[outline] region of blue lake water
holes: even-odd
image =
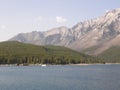
[[[0,67],[0,90],[120,90],[120,65],[90,65],[86,66],[48,66],[44,67],[36,66],[22,66],[16,67],[18,66],[4,67]]]

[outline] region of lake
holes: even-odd
[[[48,66],[44,67],[38,66],[6,66],[8,67],[2,66],[0,68],[0,90],[120,90],[120,65],[116,65],[112,64],[114,65],[96,65],[78,66],[71,66],[67,65],[63,66]]]

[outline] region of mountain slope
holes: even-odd
[[[56,46],[40,46],[28,44],[20,43],[21,42],[16,42],[12,41],[14,42],[6,41],[8,42],[1,42],[0,45],[0,64],[13,63],[11,64],[18,63],[38,63],[55,64],[61,64],[78,63],[93,63],[98,62],[100,61],[96,58],[92,57],[91,56],[80,53],[77,52],[64,47]]]
[[[71,28],[63,27],[55,28],[45,32],[39,32],[23,33],[19,34],[9,40],[12,41],[19,41],[21,42],[34,44],[39,45],[55,45],[64,46],[70,48],[74,50],[81,51],[92,47],[96,47],[93,52],[88,53],[89,51],[87,52],[88,54],[97,55],[103,52],[113,46],[120,46],[120,43],[117,42],[120,41],[120,9],[118,8],[119,9],[114,9],[107,12],[102,16],[94,19],[89,20],[82,22],[81,22],[77,24]]]

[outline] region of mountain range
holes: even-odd
[[[27,33],[21,33],[17,35],[10,39],[8,40],[11,41],[18,41],[20,42],[33,44],[40,45],[51,45],[62,46],[73,49],[74,50],[78,51],[83,52],[90,55],[99,55],[103,53],[105,51],[111,48],[116,46],[119,47],[120,45],[120,12],[120,8],[116,8],[118,9],[115,9],[108,11],[103,15],[97,18],[92,19],[77,23],[77,24],[70,28],[68,28],[64,26],[56,28],[54,28],[50,30],[43,32],[39,32],[35,31]]]

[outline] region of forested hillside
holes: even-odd
[[[112,47],[102,53],[103,54],[101,54],[97,56],[103,59],[107,62],[114,63],[120,63],[120,47],[119,46],[115,47],[116,46]]]
[[[1,42],[0,45],[0,64],[24,64],[22,63],[35,64],[37,63],[42,64],[68,64],[85,63],[90,63],[103,62],[97,59],[98,58],[93,57],[80,53],[77,52],[64,47],[56,46],[39,46],[35,45],[27,44],[22,43],[13,41],[9,41],[5,42]]]

